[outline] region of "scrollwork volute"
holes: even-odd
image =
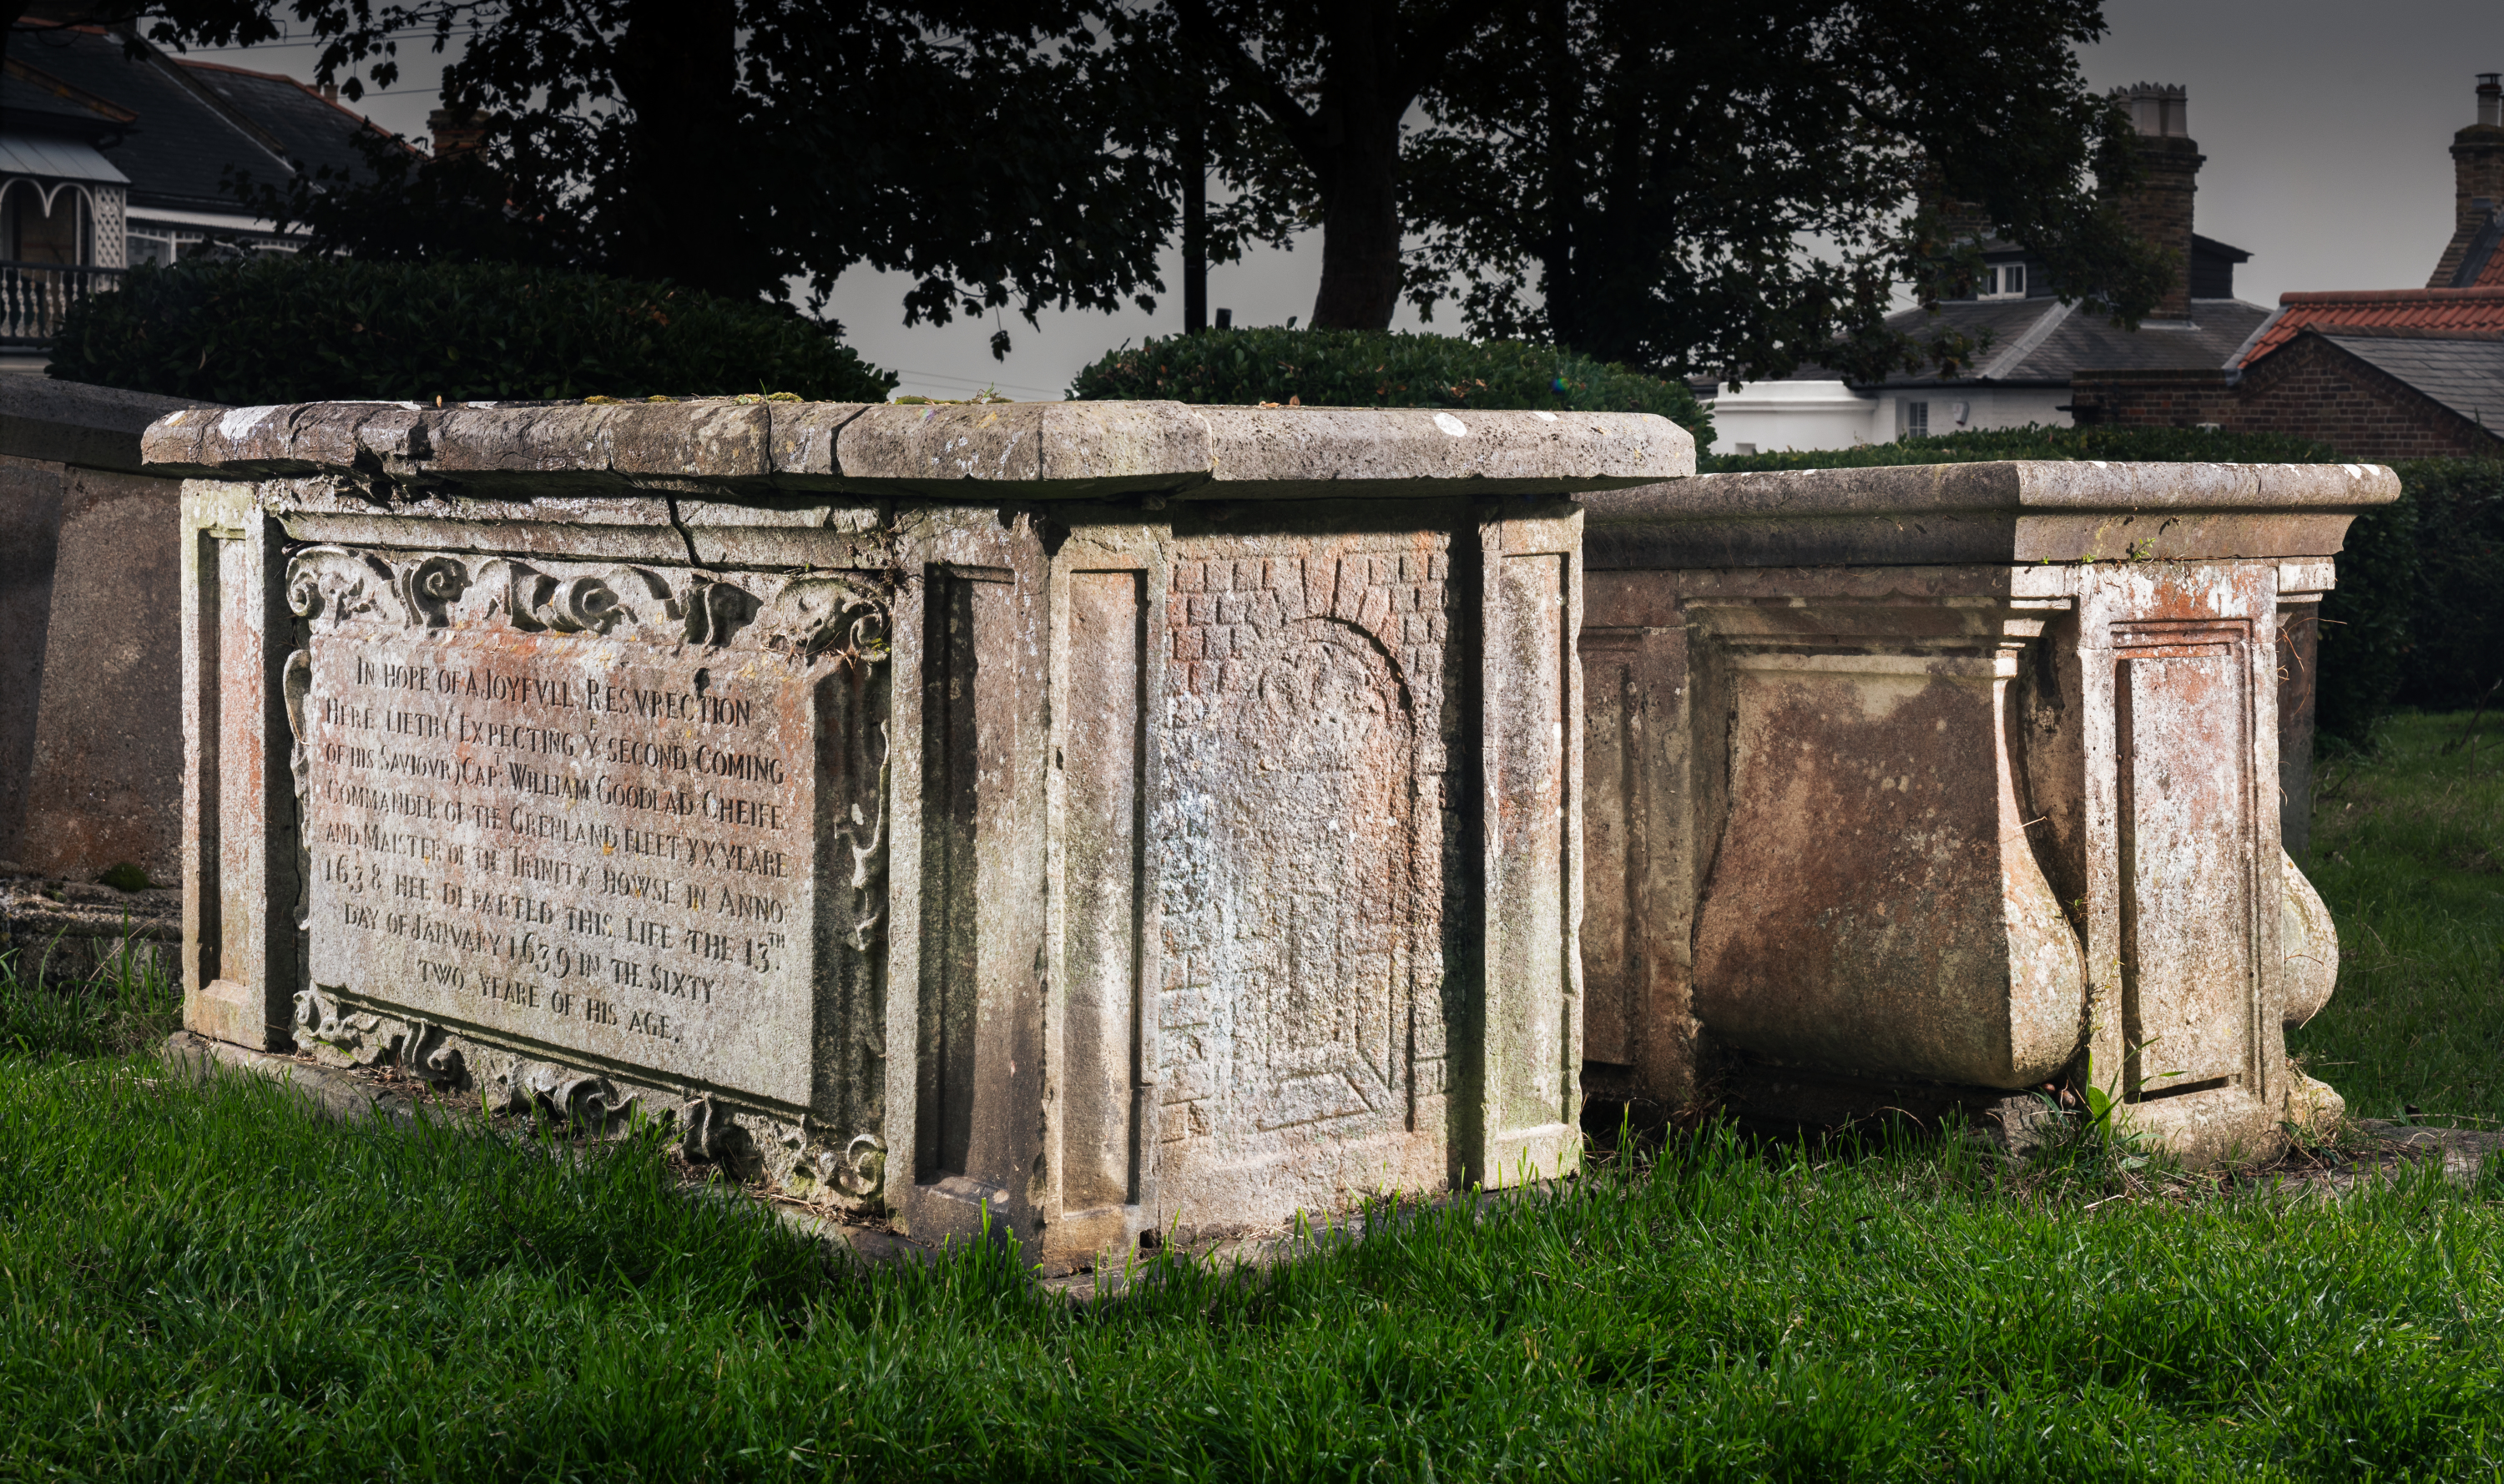
[[[831,653],[863,670],[886,662],[889,649],[888,609],[870,590],[851,579],[810,575],[788,581],[768,607],[760,625],[766,646],[804,661]]]
[[[409,627],[441,628],[449,626],[451,606],[459,602],[471,583],[468,568],[458,559],[444,555],[423,557],[408,567],[396,584]]]
[[[286,594],[292,613],[309,620],[331,623],[382,612],[381,596],[400,592],[400,578],[389,562],[378,556],[335,547],[312,547],[297,553],[289,565]]]
[[[615,564],[572,564],[554,560],[372,551],[320,545],[297,552],[289,566],[287,592],[292,610],[318,629],[352,620],[394,622],[411,629],[507,626],[528,633],[597,636],[651,642],[761,648],[806,662],[833,655],[850,671],[861,675],[887,659],[889,619],[884,593],[874,578],[811,572],[780,583],[770,576],[731,578],[706,571]]]

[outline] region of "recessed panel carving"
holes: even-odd
[[[2247,663],[2238,628],[2137,626],[2118,637],[2117,704],[2125,1036],[2136,1053],[2130,1078],[2133,1092],[2155,1097],[2242,1076],[2250,1064],[2255,990],[2252,956],[2249,744],[2243,731]]]
[[[1176,563],[1167,612],[1174,746],[1165,897],[1164,1025],[1169,1060],[1164,1136],[1336,1130],[1350,1136],[1410,1126],[1416,1097],[1442,1092],[1443,1013],[1440,997],[1440,790],[1428,770],[1438,758],[1447,560],[1439,552],[1346,553],[1298,558],[1227,557],[1221,548]]]

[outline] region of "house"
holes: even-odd
[[[2193,203],[2204,156],[2187,133],[2187,95],[2184,87],[2142,84],[2114,93],[2127,105],[2139,136],[2143,181],[2122,206],[2142,236],[2174,250],[2181,266],[2167,296],[2137,330],[2122,329],[2087,303],[2065,304],[2045,268],[2012,242],[1982,240],[1983,273],[1971,296],[1891,316],[1889,326],[1908,333],[1962,332],[1984,346],[1971,374],[1902,373],[1874,384],[1845,382],[1822,367],[1805,367],[1791,380],[1751,384],[1735,394],[1721,387],[1713,402],[1718,453],[1847,447],[1857,442],[1887,442],[1902,434],[2039,425],[2069,426],[2071,381],[2080,368],[2215,369],[2239,350],[2270,316],[2268,308],[2236,298],[2233,273],[2250,253],[2195,232]]]
[[[2081,424],[2281,431],[2318,438],[2358,459],[2387,460],[2433,456],[2504,457],[2504,74],[2479,75],[2476,122],[2456,132],[2452,147],[2456,185],[2453,227],[2425,289],[2292,293],[2220,366],[2208,369],[2094,368],[2075,376],[2074,414]]]
[[[170,262],[218,243],[246,251],[294,252],[299,240],[251,212],[225,183],[242,175],[269,186],[323,168],[363,174],[365,160],[352,139],[360,130],[387,137],[326,91],[283,76],[165,54],[127,29],[29,17],[11,27],[0,87],[0,367],[38,370],[62,311],[84,294],[111,288],[130,264]]]

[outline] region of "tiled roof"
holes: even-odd
[[[2504,338],[2446,338],[2416,336],[2355,336],[2325,333],[2328,342],[2377,367],[2455,412],[2489,429],[2504,432]]]
[[[2229,365],[2245,366],[2288,342],[2302,329],[2394,329],[2458,333],[2504,332],[2504,283],[2494,287],[2283,293],[2278,310],[2242,349]]]

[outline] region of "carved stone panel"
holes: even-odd
[[[586,1060],[631,1068],[799,1110],[811,1101],[815,894],[848,873],[817,874],[817,675],[774,655],[643,649],[605,639],[517,633],[424,633],[353,623],[313,637],[303,727],[307,764],[313,984],[413,1018],[483,1029]]]
[[[2244,734],[2248,664],[2242,623],[2162,623],[2131,624],[2115,636],[2118,798],[2125,1035],[2131,1052],[2130,1091],[2159,1096],[2240,1080],[2251,1061],[2256,1029],[2250,752]]]
[[[1213,539],[1178,550],[1167,604],[1169,768],[1161,824],[1165,980],[1159,1014],[1166,1063],[1161,1133],[1201,1176],[1213,1165],[1268,1164],[1286,1151],[1430,1129],[1440,1166],[1444,1012],[1441,969],[1444,652],[1449,560],[1442,549],[1335,550],[1299,542],[1290,556]],[[1327,1161],[1299,1175],[1317,1184],[1342,1178]]]

